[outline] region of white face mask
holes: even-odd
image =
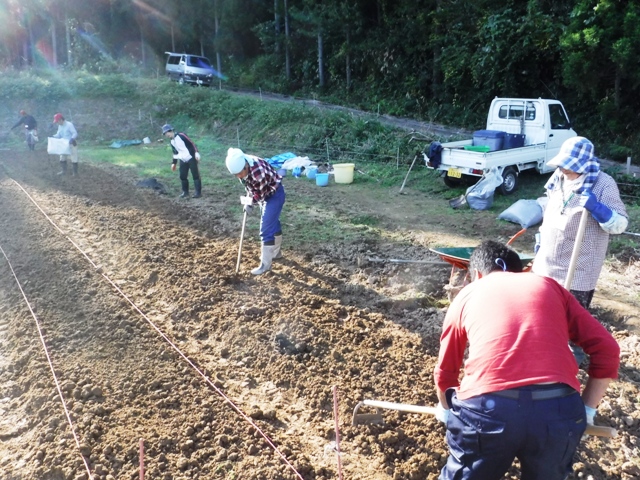
[[[573,191],[574,191],[581,187],[583,184],[586,177],[586,174],[582,174],[573,180],[569,180],[563,173],[563,178],[564,188],[567,188]]]

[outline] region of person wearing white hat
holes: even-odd
[[[550,277],[564,284],[573,250],[583,208],[590,213],[587,222],[583,241],[579,248],[579,255],[572,283],[568,288],[584,308],[589,308],[606,254],[610,234],[622,234],[628,226],[627,212],[623,203],[615,180],[599,169],[599,160],[595,157],[593,143],[583,137],[572,137],[564,142],[558,154],[546,164],[557,168],[545,186],[548,199],[540,231],[540,246],[534,259],[532,271],[540,275]]]
[[[261,264],[250,272],[255,275],[260,275],[270,270],[274,259],[281,259],[282,231],[280,216],[285,201],[286,195],[281,182],[282,178],[272,166],[263,159],[253,155],[247,155],[239,148],[229,148],[225,163],[230,173],[238,178],[245,187],[247,196],[243,203],[245,212],[250,213],[255,203],[259,204],[261,208],[261,215],[260,234],[262,243],[261,252]]]

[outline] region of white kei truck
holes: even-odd
[[[427,167],[441,171],[446,185],[450,187],[459,186],[463,180],[473,180],[473,177],[479,177],[495,166],[503,177],[503,182],[499,189],[504,194],[511,194],[516,190],[518,183],[518,175],[522,170],[535,169],[542,174],[554,170],[545,164],[558,153],[564,141],[577,135],[572,128],[564,107],[560,101],[540,98],[534,99],[496,98],[492,102],[488,114],[486,130],[475,131],[473,139],[443,143],[429,148],[429,155],[423,154]]]

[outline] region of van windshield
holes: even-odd
[[[189,56],[187,61],[188,65],[189,66],[201,68],[211,68],[212,66],[208,59],[204,57],[193,56]]]

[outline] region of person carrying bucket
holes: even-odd
[[[284,188],[281,182],[282,178],[272,166],[263,159],[253,155],[248,155],[238,148],[229,148],[226,159],[226,166],[230,173],[238,178],[245,187],[247,194],[246,198],[242,201],[245,213],[250,213],[256,203],[260,205],[261,212],[260,236],[262,241],[261,252],[261,264],[250,272],[254,275],[260,275],[270,270],[273,260],[281,258],[282,232],[280,216],[286,197]]]

